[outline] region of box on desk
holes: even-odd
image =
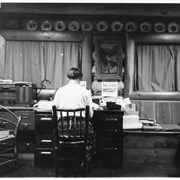
[[[5,83],[1,82],[3,83],[0,83],[0,104],[4,106],[31,106],[34,104],[34,100],[36,99],[37,94],[37,90],[35,85],[29,82],[21,82]]]

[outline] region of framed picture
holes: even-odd
[[[122,68],[124,56],[123,47],[123,38],[119,36],[108,36],[110,37],[104,36],[95,36],[94,39],[95,50],[96,56],[95,64],[96,70],[96,79],[101,80],[118,80],[122,79]]]
[[[109,82],[107,81],[102,81],[102,96],[117,97],[118,95],[118,82],[116,81],[112,82],[114,81]]]

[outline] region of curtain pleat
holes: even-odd
[[[52,83],[48,85],[47,84],[47,88],[51,88],[55,89],[62,86],[66,84],[67,82],[66,74],[68,69],[72,67],[77,67],[81,66],[81,61],[80,56],[81,50],[81,43],[77,42],[44,42],[14,41],[6,41],[6,56],[4,66],[4,74],[2,74],[3,78],[7,79],[11,79],[14,81],[25,81],[32,82],[39,87],[42,80],[48,80]],[[3,62],[0,63],[3,65]]]
[[[168,91],[172,92],[173,91],[180,91],[180,83],[179,79],[180,75],[180,46],[176,45],[172,46],[158,45],[138,45],[136,51],[137,56],[135,62],[135,85],[134,89],[141,92]],[[180,106],[180,102],[173,102],[149,101],[145,100],[137,101],[133,101],[137,106],[138,111],[139,109],[139,116],[142,117],[154,118],[160,124],[178,124],[179,122],[180,111],[179,110]]]
[[[139,91],[147,92],[158,91],[175,91],[175,70],[174,72],[176,56],[175,55],[175,50],[173,46],[160,46],[156,45],[148,46],[144,45],[140,45],[138,46],[137,47],[137,59],[138,57],[137,64],[138,68],[137,66],[138,71],[136,71],[138,77],[135,83],[136,83],[135,88]]]

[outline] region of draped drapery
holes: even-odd
[[[133,91],[144,92],[148,93],[157,92],[171,92],[180,91],[180,49],[180,45],[138,45],[136,47],[134,63],[134,86]],[[140,117],[145,117],[152,118],[156,119],[157,123],[164,124],[178,124],[179,122],[180,110],[179,112],[180,102],[178,101],[162,101],[157,99],[157,100],[142,100],[132,100],[132,102],[136,104],[137,108]]]
[[[81,67],[81,42],[46,42],[24,41],[6,41],[6,54],[5,63],[0,62],[4,67],[4,73],[3,78],[7,79],[11,79],[14,81],[25,81],[32,82],[39,86],[41,81],[45,79],[50,81],[52,83],[46,88],[57,88],[62,86],[66,84],[67,82],[66,74],[68,69],[71,67]]]
[[[137,91],[149,92],[158,91],[179,91],[180,89],[179,80],[180,76],[177,76],[179,72],[180,68],[180,46],[176,46],[154,45],[138,45],[137,47],[135,65],[135,85],[134,90]]]

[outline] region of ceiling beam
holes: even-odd
[[[1,3],[0,14],[10,13],[19,14],[44,14],[71,15],[105,15],[114,16],[112,15],[118,16],[116,15],[125,16],[147,16],[152,17],[150,16],[159,17],[180,17],[180,4],[150,4],[144,3],[146,4],[138,3],[134,4],[130,3]]]

